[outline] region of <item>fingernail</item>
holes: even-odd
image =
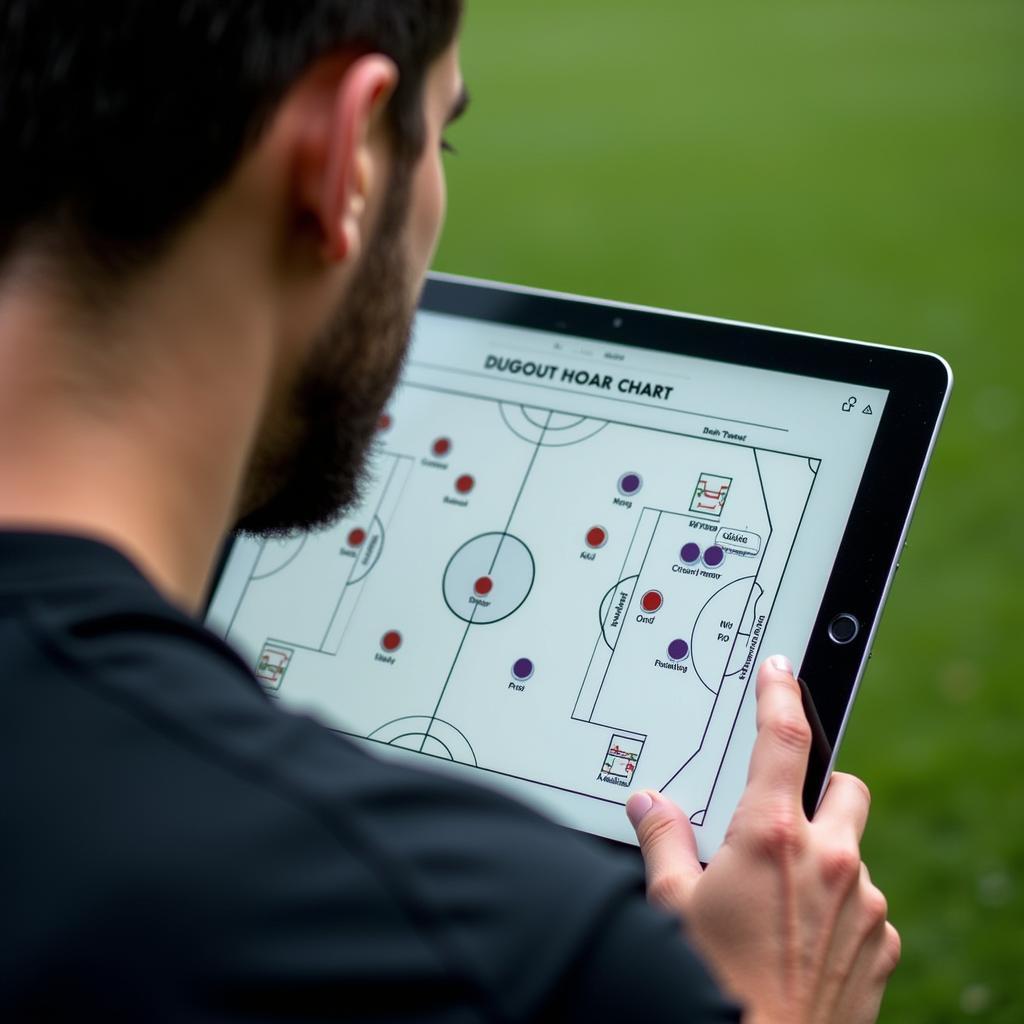
[[[793,668],[789,659],[783,655],[774,655],[769,660],[775,670],[786,674],[793,675]]]
[[[630,797],[626,805],[626,812],[629,819],[635,829],[638,825],[654,804],[651,795],[647,792],[642,791]]]

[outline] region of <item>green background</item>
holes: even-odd
[[[953,398],[839,764],[869,781],[875,799],[864,852],[904,939],[904,959],[888,990],[883,1021],[1024,1021],[1024,790],[1021,574],[1024,570],[1024,431],[1020,318],[1024,101],[1024,4],[1019,0],[744,0],[701,4],[672,0],[469,0],[462,64],[473,96],[471,114],[449,133],[460,154],[449,159],[450,215],[436,267],[449,271],[935,351],[952,362],[956,378]]]

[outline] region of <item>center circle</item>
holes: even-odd
[[[454,553],[445,570],[442,583],[443,595],[449,610],[463,621],[474,624],[488,624],[500,621],[515,612],[527,598],[534,584],[535,566],[533,556],[523,541],[513,535],[501,532],[492,532],[469,539]]]

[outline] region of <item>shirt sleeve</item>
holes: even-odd
[[[594,930],[593,942],[582,951],[579,959],[555,991],[543,1018],[574,1024],[588,1024],[595,1020],[641,1020],[648,1024],[670,1021],[674,1024],[740,1022],[740,1008],[724,996],[706,968],[682,936],[678,922],[646,906],[641,898],[626,898],[616,905],[603,923]]]
[[[709,1021],[737,1019],[670,919],[646,905],[639,858],[558,826],[510,799],[451,777],[378,760],[314,721],[275,708],[233,664],[213,661],[207,648],[146,634],[150,649],[127,657],[122,628],[116,656],[67,678],[67,730],[58,744],[62,806],[90,808],[87,826],[75,838],[77,877],[64,877],[68,892],[102,894],[107,940],[90,944],[89,972],[103,992],[121,992],[115,981],[130,963],[166,1007],[174,998],[191,1019],[322,1020],[359,1017],[354,1007],[370,1007],[375,1020],[435,1022],[620,1019]],[[137,992],[125,1001],[141,1011],[147,997]]]

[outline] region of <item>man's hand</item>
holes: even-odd
[[[691,827],[686,815],[664,796],[648,791],[635,794],[626,805],[646,862],[649,900],[684,917],[689,937],[724,985],[747,1006],[747,1020],[759,1023],[868,1022],[876,1020],[886,982],[899,960],[900,938],[888,920],[885,896],[871,882],[858,850],[871,801],[865,785],[852,776],[835,773],[813,822],[807,820],[800,801],[811,739],[798,687],[786,658],[774,658],[762,665],[757,682],[757,734],[746,788],[721,848],[703,871],[700,866]]]

